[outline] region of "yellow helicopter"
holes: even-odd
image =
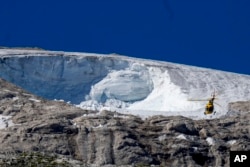
[[[214,104],[216,104],[221,107],[219,104],[214,102],[215,99],[217,99],[216,96],[215,91],[211,94],[211,98],[202,100],[198,99],[188,99],[188,101],[208,101],[208,102],[205,107],[205,111],[204,114],[206,115],[213,114],[211,113],[215,114],[217,112],[215,111],[214,110]]]

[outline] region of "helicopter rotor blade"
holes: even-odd
[[[188,99],[188,101],[208,101],[212,98],[207,98],[209,99]],[[214,98],[217,99],[219,98]]]
[[[203,99],[205,100],[201,99],[188,99],[188,101],[208,101],[208,99]]]
[[[215,102],[214,101],[215,104],[222,108],[223,107],[219,104]]]

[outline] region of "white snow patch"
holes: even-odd
[[[215,143],[214,139],[210,137],[209,136],[206,140],[209,145],[214,145]]]
[[[54,101],[64,102],[64,100],[62,99],[54,99]]]
[[[25,96],[33,96],[31,94],[23,93],[21,93]]]
[[[42,101],[34,98],[29,98],[30,101],[33,101],[39,103],[37,102],[41,102]]]
[[[8,127],[15,125],[14,124],[11,119],[11,116],[6,116],[0,115],[0,129],[4,129]]]
[[[186,136],[183,134],[178,135],[176,138],[179,139],[187,140]]]
[[[100,111],[103,106],[103,105],[97,102],[97,101],[92,100],[89,100],[81,102],[78,106],[77,104],[76,106],[86,110],[98,111],[96,110]]]
[[[101,112],[99,112],[95,113],[83,114],[82,117],[94,117],[101,114],[99,113]]]
[[[13,101],[15,101],[19,99],[19,97],[16,97],[12,98]]]
[[[166,134],[159,136],[158,139],[160,142],[165,140],[167,138],[166,135]]]
[[[18,92],[13,92],[13,91],[6,89],[1,90],[3,91],[12,93],[16,93]]]
[[[238,141],[234,140],[231,140],[227,142],[227,144],[232,145],[233,145]]]
[[[101,124],[100,124],[97,126],[92,128],[103,128],[105,126]]]
[[[198,147],[192,147],[196,152],[198,149]]]

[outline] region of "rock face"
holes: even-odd
[[[246,101],[240,101],[236,103],[230,103],[228,106],[228,110],[232,112],[233,111],[246,112],[250,111],[250,103]]]
[[[165,116],[154,116],[143,120],[137,116],[120,114],[115,112],[103,111],[99,113],[92,111],[83,110],[66,103],[57,101],[50,101],[40,98],[25,91],[5,81],[0,79],[0,114],[6,116],[11,116],[12,124],[5,123],[5,128],[0,129],[0,160],[6,159],[12,156],[16,156],[24,152],[38,152],[47,154],[56,155],[61,159],[66,158],[69,163],[73,166],[120,166],[124,165],[133,166],[148,166],[152,165],[159,166],[229,166],[229,150],[238,150],[240,151],[250,150],[250,110],[249,106],[250,102],[242,102],[229,104],[232,115],[221,119],[201,120],[194,120],[179,116],[163,117]]]

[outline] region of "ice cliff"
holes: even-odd
[[[222,106],[215,109],[219,112],[217,116],[221,116],[227,114],[227,104],[233,101],[250,100],[250,76],[197,67],[165,62],[133,58],[114,54],[105,55],[97,54],[69,52],[30,50],[6,49],[0,49],[0,77],[17,85],[37,95],[50,99],[62,99],[78,105],[84,108],[97,109],[104,107],[114,108],[123,112],[129,112],[141,115],[153,115],[157,114],[168,115],[182,115],[200,118],[206,102],[192,102],[187,100],[191,98],[196,99],[205,99],[209,98],[212,92],[216,89],[218,96],[217,102]]]

